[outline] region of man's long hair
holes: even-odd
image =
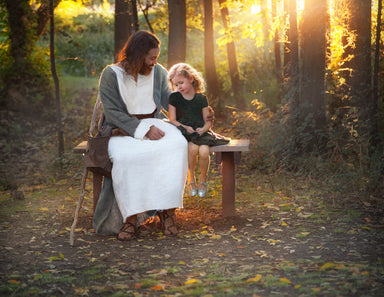
[[[153,34],[147,31],[138,31],[132,34],[120,52],[118,57],[118,61],[128,74],[135,76],[139,74],[143,66],[145,61],[145,57],[151,49],[160,47],[160,40]]]

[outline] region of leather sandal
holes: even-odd
[[[134,239],[136,236],[136,225],[130,222],[125,222],[118,235],[118,240],[125,241]]]
[[[159,216],[163,232],[166,235],[175,235],[179,232],[178,231],[175,221],[176,219],[176,215],[174,211],[171,213],[167,211],[161,211],[163,212],[159,212]]]

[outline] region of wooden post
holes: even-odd
[[[234,152],[222,152],[222,176],[223,180],[222,193],[222,199],[223,217],[229,217],[235,215],[235,171],[234,156]]]

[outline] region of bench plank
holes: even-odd
[[[75,153],[79,153],[81,154],[85,153],[87,144],[87,141],[83,141],[79,144],[73,149]]]
[[[215,146],[210,147],[210,152],[234,152],[249,151],[249,145],[250,141],[247,139],[231,139],[231,141],[227,144],[223,145]]]

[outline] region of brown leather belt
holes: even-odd
[[[149,118],[154,118],[156,110],[156,108],[153,113],[149,114],[129,114],[130,116],[135,117],[140,120],[142,119]]]

